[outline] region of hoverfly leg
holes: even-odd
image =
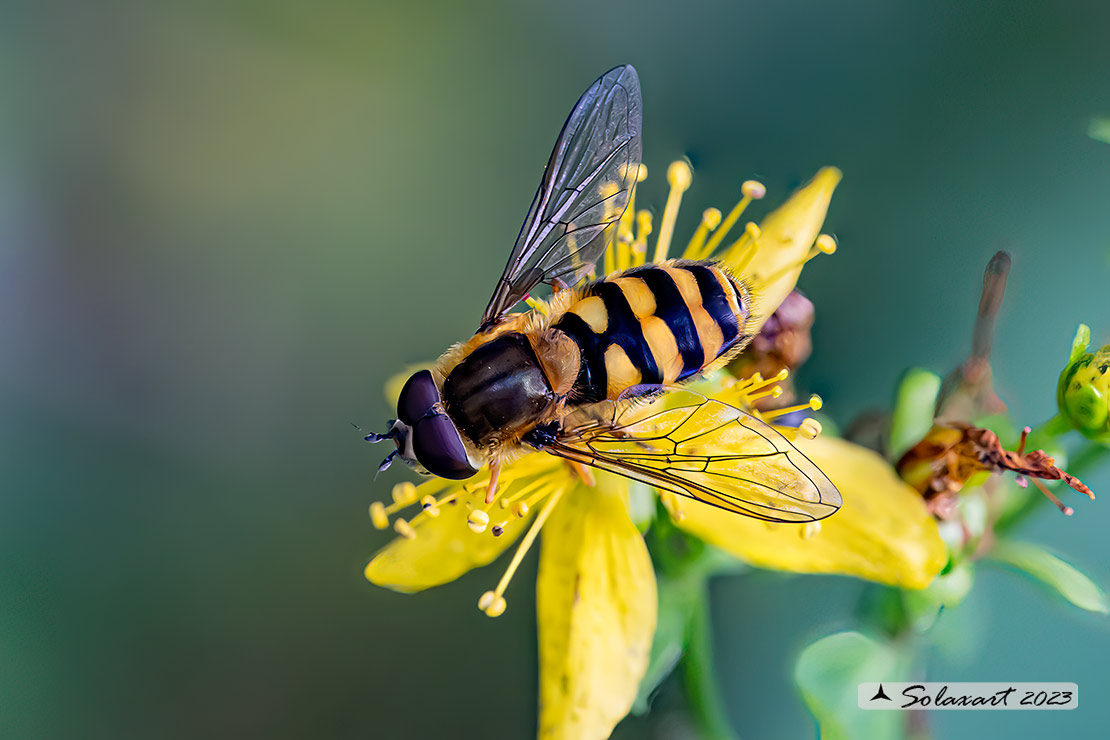
[[[493,503],[497,495],[499,474],[501,469],[501,461],[498,459],[490,462],[490,476],[489,483],[484,501],[486,505]]]
[[[397,456],[399,451],[398,450],[394,450],[385,458],[379,466],[377,472],[379,474],[387,470],[391,465],[395,456]]]
[[[384,434],[372,433],[365,435],[364,440],[371,443],[376,443],[387,440],[393,440],[396,436],[396,432],[394,428],[392,428],[393,422],[390,421],[391,429]],[[363,431],[360,428],[359,431]]]
[[[554,443],[557,439],[558,427],[557,422],[550,422],[550,423],[538,426],[525,434],[522,438],[523,442],[537,449],[541,449]]]

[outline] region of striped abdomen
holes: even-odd
[[[572,401],[583,403],[618,397],[623,390],[638,384],[672,384],[687,379],[749,339],[743,332],[751,311],[749,290],[714,262],[673,260],[656,265],[646,265],[611,275],[584,288],[582,296],[552,326],[568,335],[579,347],[581,357],[579,375],[570,394]]]

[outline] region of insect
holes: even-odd
[[[747,285],[718,262],[673,260],[645,265],[586,281],[602,256],[629,201],[641,160],[641,97],[636,70],[627,65],[605,72],[581,96],[562,128],[516,242],[475,335],[445,352],[432,369],[414,373],[399,395],[397,416],[386,433],[366,435],[367,442],[391,440],[397,445],[380,467],[382,471],[398,456],[418,471],[452,479],[469,478],[485,465],[491,467],[490,501],[501,465],[523,452],[537,450],[627,477],[734,512],[770,521],[807,522],[821,519],[838,510],[840,493],[824,474],[775,429],[750,414],[682,387],[684,383],[723,365],[746,346],[753,299]],[[509,311],[541,283],[552,287],[553,295],[548,313]]]

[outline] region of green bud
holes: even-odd
[[[1110,344],[1092,354],[1087,351],[1090,340],[1090,328],[1081,323],[1074,340],[1068,364],[1061,374],[1058,383],[1057,400],[1060,413],[1083,434],[1092,440],[1105,444],[1110,444]]]

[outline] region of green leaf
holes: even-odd
[[[932,429],[937,397],[941,386],[941,378],[933,372],[920,368],[912,368],[904,374],[896,392],[895,405],[892,417],[888,448],[891,460],[897,460],[909,449],[922,439]]]
[[[917,631],[923,633],[932,628],[943,609],[958,606],[970,592],[974,581],[973,567],[967,562],[957,564],[945,574],[938,576],[928,588],[920,590],[907,590],[902,592],[905,609]]]
[[[653,693],[672,672],[681,658],[686,641],[688,625],[700,594],[699,584],[688,578],[675,579],[660,575],[658,582],[658,619],[647,670],[641,682],[638,693],[631,711],[638,715],[648,713]]]
[[[908,679],[911,662],[909,653],[885,641],[876,640],[854,631],[836,633],[816,641],[803,650],[795,667],[795,680],[808,707],[818,721],[821,740],[897,740],[905,737],[905,716],[900,712],[862,710],[858,708],[857,688],[859,683],[874,681],[903,681]]]
[[[1082,357],[1086,353],[1090,343],[1091,337],[1089,326],[1081,323],[1078,327],[1070,352],[1069,363],[1074,362]]]
[[[1001,539],[990,552],[991,559],[1012,567],[1029,575],[1044,585],[1048,586],[1069,602],[1085,610],[1101,614],[1110,614],[1110,598],[1105,591],[1077,568],[1049,552],[1040,545]]]
[[[1087,130],[1087,135],[1094,140],[1106,143],[1110,143],[1110,117],[1095,117],[1090,120]]]

